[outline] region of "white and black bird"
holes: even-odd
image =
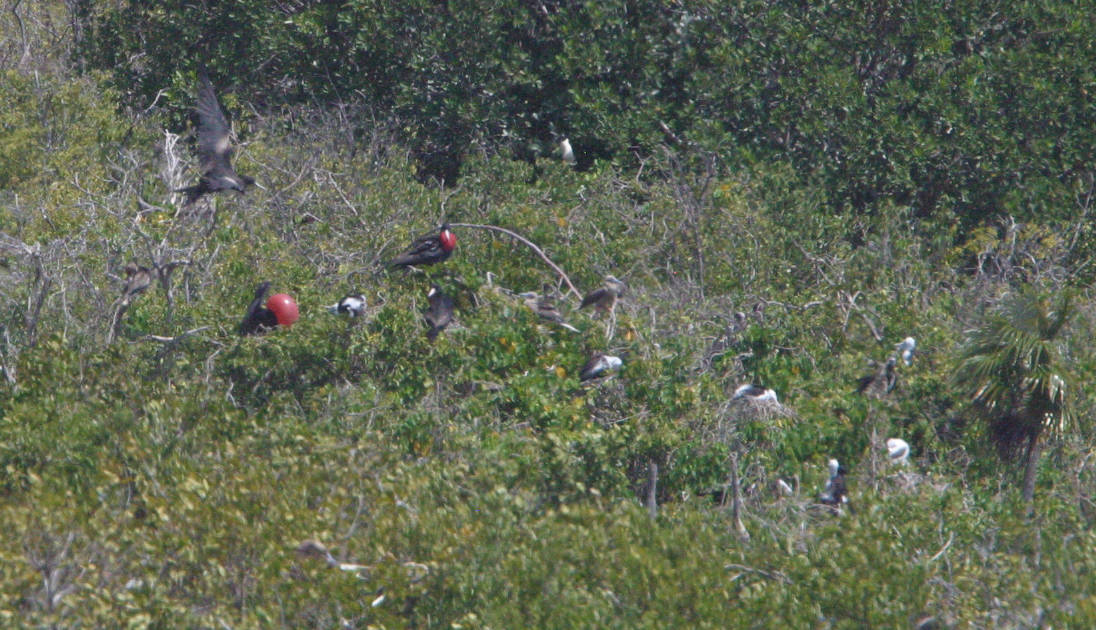
[[[819,497],[819,501],[836,509],[849,503],[845,478],[846,474],[846,470],[839,464],[838,460],[831,458],[828,462],[830,476],[823,493]]]
[[[225,190],[234,190],[242,194],[247,187],[256,183],[253,177],[237,174],[231,164],[231,159],[234,152],[230,137],[230,127],[207,74],[204,68],[199,71],[199,87],[196,111],[199,119],[198,132],[198,150],[201,175],[197,185],[175,190],[186,194],[185,205],[191,205],[204,194]]]
[[[618,357],[605,354],[597,351],[583,367],[579,374],[580,382],[586,381],[606,375],[622,366],[622,360]]]
[[[732,396],[732,400],[744,400],[756,403],[779,403],[777,395],[774,390],[751,384],[743,384],[738,387]]]
[[[362,317],[365,313],[367,306],[367,302],[365,296],[361,294],[355,294],[346,296],[334,304],[326,307],[328,311],[334,314],[338,314],[347,315],[352,318]]]
[[[137,265],[135,262],[129,262],[124,269],[124,273],[126,280],[121,298],[121,302],[127,305],[139,294],[143,292],[151,285],[152,279],[152,272],[146,267]]]
[[[896,368],[897,358],[891,355],[885,363],[881,364],[871,359],[868,365],[876,369],[870,374],[859,378],[857,392],[876,398],[882,398],[888,394],[895,388],[897,380]]]
[[[578,333],[578,329],[565,322],[561,313],[555,303],[550,297],[540,295],[533,291],[517,294],[523,299],[526,306],[542,319],[556,323],[565,328]]]
[[[891,438],[886,440],[886,446],[888,453],[889,460],[895,464],[907,465],[910,454],[910,445],[905,440],[898,438]]]
[[[895,346],[897,352],[906,366],[908,366],[912,364],[916,348],[916,340],[912,337],[907,337]]]
[[[575,165],[576,159],[571,144],[568,138],[563,138],[560,142],[560,148],[562,159],[564,162],[570,165]]]
[[[424,315],[424,319],[428,327],[427,334],[428,339],[433,342],[441,331],[452,322],[454,306],[452,298],[446,295],[437,285],[433,285],[427,295],[429,307]]]

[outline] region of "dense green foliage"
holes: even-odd
[[[0,339],[0,620],[11,627],[833,627],[909,627],[930,616],[942,627],[1092,627],[1096,622],[1093,439],[1093,235],[1090,231],[1094,15],[1082,5],[1033,1],[994,11],[963,3],[393,3],[236,0],[216,3],[41,3],[4,14],[0,55]],[[235,164],[263,186],[182,206],[178,189],[197,175],[187,120],[199,65],[207,65],[240,139]],[[610,272],[629,283],[610,339],[606,317],[576,310],[580,299],[533,249],[498,232],[460,226],[453,258],[424,272],[387,269],[381,264],[439,222],[505,227],[532,241],[584,291]],[[985,384],[1002,400],[1046,391],[1053,406],[1028,413],[1040,435],[1030,516],[1022,494],[1023,464],[998,454]],[[235,329],[260,280],[296,297],[302,317],[294,327],[243,339]],[[909,334],[919,343],[913,365],[898,364],[898,387],[881,399],[856,394],[857,379]],[[458,320],[430,344],[421,318],[431,282],[454,297]],[[853,508],[838,516],[817,502],[830,456],[846,465]],[[539,319],[514,293],[548,288],[577,333]],[[122,268],[131,260],[160,272],[149,289],[121,310]],[[619,374],[580,384],[578,370],[595,350],[623,357]],[[360,290],[370,305],[361,322],[337,317],[323,307]],[[781,405],[758,407],[730,397],[748,381],[776,389]],[[889,463],[882,442],[897,435],[914,447],[909,468]],[[346,571],[294,552],[307,539],[322,541]],[[552,153],[563,135],[576,146],[577,168]],[[1042,432],[1046,412],[1071,421]]]

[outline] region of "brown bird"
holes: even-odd
[[[533,291],[520,293],[518,296],[523,298],[525,305],[529,308],[541,318],[558,324],[563,327],[575,332],[580,332],[576,328],[565,322],[561,313],[551,298],[547,296],[542,296]]]
[[[598,311],[610,313],[614,311],[617,300],[624,295],[626,284],[611,274],[605,277],[603,286],[588,293],[583,299],[579,308],[581,309],[593,305]]]
[[[135,262],[129,262],[124,269],[124,273],[126,280],[121,299],[122,303],[127,305],[131,303],[132,299],[147,289],[151,285],[152,277],[150,270],[146,267],[137,265]]]
[[[857,392],[875,398],[882,398],[893,390],[897,382],[896,367],[897,358],[891,355],[885,363],[879,364],[873,360],[868,363],[876,369],[873,373],[859,378]]]
[[[199,71],[199,88],[196,110],[199,119],[198,134],[198,150],[201,174],[197,185],[175,190],[186,194],[185,205],[190,205],[199,199],[203,194],[225,190],[235,190],[242,194],[247,187],[255,183],[254,178],[236,173],[231,164],[231,160],[234,150],[230,138],[230,127],[207,74],[204,68]]]
[[[450,324],[453,318],[453,300],[441,291],[437,285],[432,285],[427,297],[430,307],[424,315],[425,322],[428,326],[427,337],[433,343],[440,331]]]

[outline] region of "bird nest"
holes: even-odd
[[[726,401],[720,408],[713,423],[707,426],[700,427],[705,439],[730,446],[738,440],[740,431],[747,425],[764,430],[770,428],[782,428],[787,420],[797,417],[796,412],[791,408],[776,401],[747,398],[739,398]]]

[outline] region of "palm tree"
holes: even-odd
[[[970,395],[973,408],[988,423],[989,433],[1003,459],[1009,459],[1022,454],[1025,468],[1022,495],[1029,505],[1033,497],[1036,471],[1045,432],[1062,433],[1070,416],[1066,391],[1067,375],[1061,356],[1060,335],[1071,314],[1069,293],[1064,293],[1052,302],[1050,297],[1028,290],[1012,296],[990,315],[981,327],[969,332],[961,354],[961,361],[956,373],[956,380]]]

